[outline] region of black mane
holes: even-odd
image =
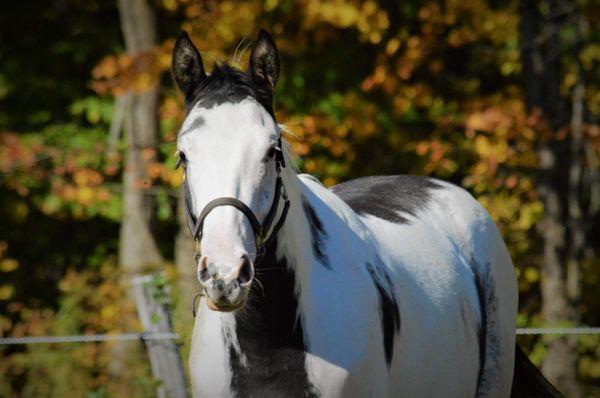
[[[215,65],[211,73],[195,87],[186,99],[186,110],[188,113],[190,109],[197,104],[202,107],[210,108],[228,102],[237,103],[249,97],[253,98],[264,107],[275,120],[273,109],[271,92],[263,85],[255,84],[250,74],[241,71],[233,67],[226,63]]]

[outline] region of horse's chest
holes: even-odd
[[[294,280],[292,274],[262,276],[264,295],[254,295],[248,301],[246,310],[235,315],[235,337],[230,340],[236,343],[229,346],[229,359],[231,370],[231,389],[237,397],[307,397],[313,394],[306,370],[306,348],[302,320],[297,317],[298,310],[296,298],[294,294]]]
[[[231,330],[229,324],[216,328],[225,331],[209,335],[211,324],[199,329],[199,338],[195,339],[196,346],[192,347],[191,365],[192,381],[194,388],[194,396],[203,397],[221,396],[236,397],[309,397],[314,395],[306,370],[306,356],[300,324],[296,325],[298,329],[262,328],[260,324],[248,324],[244,327],[238,326]]]
[[[252,349],[242,350],[239,354],[232,348],[230,352],[230,362],[232,371],[231,390],[237,397],[309,397],[313,396],[311,387],[307,377],[305,365],[305,352],[292,347],[275,347],[263,346],[262,348],[252,343]],[[243,340],[239,346],[244,347]]]

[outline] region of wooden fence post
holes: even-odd
[[[172,333],[172,326],[168,303],[168,293],[166,285],[166,278],[163,272],[152,275],[140,275],[133,277],[132,283],[137,310],[145,333]],[[157,398],[187,398],[187,384],[178,345],[174,340],[145,340],[153,377],[158,381]]]

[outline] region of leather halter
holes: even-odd
[[[184,184],[186,211],[188,226],[193,236],[197,243],[201,241],[203,233],[203,227],[205,219],[211,211],[217,207],[224,206],[231,206],[237,209],[243,213],[249,221],[253,231],[258,255],[262,254],[263,250],[271,241],[283,225],[289,209],[290,203],[281,178],[281,168],[285,168],[285,161],[283,155],[281,143],[281,138],[279,138],[275,156],[276,171],[277,175],[273,202],[270,209],[262,223],[258,219],[251,209],[244,202],[232,197],[221,197],[210,201],[202,210],[197,220],[192,211],[190,191],[186,180],[184,180]],[[275,218],[279,206],[280,196],[284,201],[284,206],[281,215],[269,234]]]

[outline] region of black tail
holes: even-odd
[[[516,345],[515,364],[513,381],[511,393],[511,398],[535,398],[558,397],[564,397],[564,395],[553,386],[544,376],[541,372],[530,360],[518,345]]]

